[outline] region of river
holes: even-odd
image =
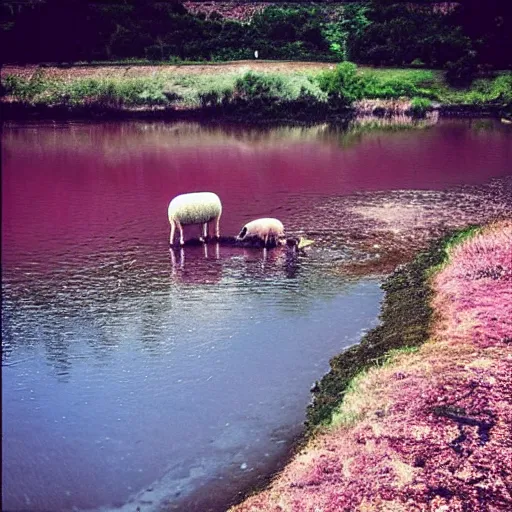
[[[165,504],[169,510],[222,510],[242,491],[264,479],[279,466],[301,432],[312,384],[329,370],[329,358],[358,341],[366,330],[376,325],[382,295],[380,274],[354,275],[333,270],[336,261],[350,261],[363,253],[341,238],[336,246],[320,238],[307,253],[294,256],[284,248],[271,250],[245,249],[215,245],[169,250],[167,207],[173,196],[187,191],[216,191],[223,203],[221,235],[235,235],[247,221],[263,216],[280,217],[290,234],[330,233],[339,223],[330,212],[324,220],[318,210],[346,197],[368,198],[411,191],[434,194],[448,206],[452,188],[481,185],[511,176],[511,131],[492,120],[450,120],[411,127],[368,126],[248,127],[156,122],[88,123],[5,123],[2,132],[2,510],[57,511],[113,509],[151,511]],[[197,236],[198,228],[187,228],[186,236]]]

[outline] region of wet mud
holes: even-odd
[[[305,204],[302,210],[298,210],[293,220],[289,233],[296,236],[304,236],[315,241],[311,251],[316,257],[330,259],[334,264],[333,272],[356,275],[380,274],[384,275],[391,272],[399,265],[410,261],[418,251],[426,249],[432,240],[442,237],[452,231],[472,225],[482,224],[509,217],[512,210],[512,176],[496,179],[481,186],[461,186],[439,191],[427,190],[403,190],[358,194],[335,198],[325,198],[318,202],[313,200]]]

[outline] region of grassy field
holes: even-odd
[[[119,66],[25,67],[6,66],[2,70],[2,101],[44,106],[63,106],[75,108],[162,110],[213,109],[231,111],[250,109],[279,114],[286,111],[315,109],[321,113],[352,106],[362,100],[400,100],[406,103],[406,109],[413,114],[421,114],[437,104],[452,106],[490,106],[508,112],[512,107],[512,73],[501,73],[494,76],[476,79],[469,87],[453,88],[448,85],[442,71],[410,68],[359,68],[347,62],[337,66],[327,63],[241,61],[213,65],[153,66],[124,64]]]

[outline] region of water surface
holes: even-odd
[[[220,127],[155,122],[7,124],[2,132],[2,464],[3,468],[2,509],[9,510],[59,511],[120,507],[152,511],[162,501],[181,510],[221,509],[239,490],[274,469],[296,435],[300,433],[311,384],[328,370],[329,357],[359,340],[362,332],[376,324],[381,295],[378,278],[354,278],[333,273],[329,248],[292,258],[285,250],[245,250],[212,245],[168,252],[167,204],[173,196],[182,192],[212,190],[223,200],[222,234],[236,234],[244,223],[260,216],[278,216],[293,234],[323,222],[306,214],[312,206],[352,194],[414,189],[441,191],[457,185],[477,185],[510,174],[510,133],[493,121],[449,121],[415,130],[383,131],[345,130],[331,126],[262,128]],[[205,491],[214,484],[226,491],[223,496]]]

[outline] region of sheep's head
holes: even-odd
[[[240,232],[237,236],[237,240],[243,240],[246,236],[248,231],[247,226],[244,226]]]

